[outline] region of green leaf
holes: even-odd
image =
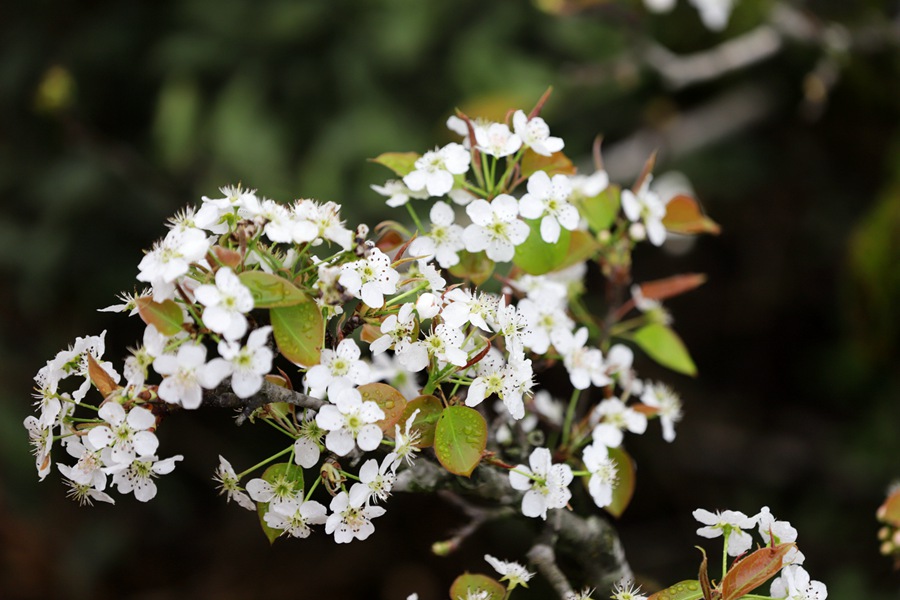
[[[571,231],[561,228],[559,238],[556,243],[548,243],[542,239],[540,231],[540,219],[535,220],[526,220],[531,230],[527,239],[523,243],[516,247],[513,262],[528,274],[535,275],[541,275],[552,271],[562,264],[566,258],[570,243]]]
[[[591,230],[595,232],[608,231],[618,215],[620,206],[620,187],[612,184],[596,196],[581,199],[579,203],[580,212],[586,219]]]
[[[311,298],[289,281],[279,276],[261,271],[253,271],[242,272],[238,276],[242,284],[249,289],[253,298],[255,308],[270,308],[291,306],[305,302],[310,302]]]
[[[660,323],[652,323],[637,330],[633,335],[632,340],[653,359],[660,364],[677,372],[692,376],[697,376],[697,369],[687,349],[679,336],[669,327]]]
[[[385,383],[371,383],[358,386],[363,401],[374,401],[384,413],[386,417],[376,423],[384,433],[394,434],[394,426],[400,419],[407,405],[405,397],[395,388]]]
[[[699,580],[685,580],[650,596],[647,600],[699,600],[703,598],[703,593]]]
[[[481,414],[471,408],[464,406],[451,406],[444,409],[439,417],[435,432],[435,452],[438,459],[446,470],[457,475],[470,476],[475,467],[479,464],[487,442],[487,424]]]
[[[422,448],[431,447],[434,443],[436,425],[443,410],[443,406],[439,399],[430,395],[423,395],[415,398],[408,402],[399,422],[403,428],[406,421],[416,410],[420,410],[412,424],[411,429],[419,432],[419,440],[415,446]]]
[[[290,485],[292,489],[302,494],[304,489],[303,471],[301,467],[292,463],[278,463],[268,467],[261,478],[274,486],[279,484],[283,485],[286,483]],[[265,515],[268,511],[269,507],[269,503],[257,503],[257,507],[258,517],[263,530],[271,545],[284,531],[269,527],[264,520]]]
[[[485,590],[489,594],[485,600],[501,600],[505,597],[506,591],[506,587],[496,580],[488,576],[480,574],[472,574],[467,572],[457,577],[452,584],[450,588],[450,597],[454,600],[461,598],[469,598],[469,591]]]
[[[402,177],[408,174],[414,170],[414,163],[421,156],[414,152],[407,152],[403,153],[397,152],[390,152],[382,154],[375,158],[370,160],[375,163],[380,164],[390,169],[399,176]]]
[[[723,578],[722,583],[722,600],[736,600],[758,588],[781,570],[783,557],[796,545],[792,543],[784,543],[771,547],[761,548],[746,556],[732,566]]]
[[[154,302],[150,297],[141,297],[136,300],[136,305],[143,321],[148,325],[153,324],[159,332],[166,336],[173,336],[182,331],[183,319],[183,314],[179,305],[171,299],[167,299],[161,303]]]
[[[463,250],[459,254],[460,262],[449,269],[451,274],[458,278],[470,280],[474,285],[478,286],[484,283],[490,276],[494,269],[495,263],[487,257],[484,251],[473,253]]]
[[[620,517],[624,512],[632,499],[635,487],[636,478],[636,474],[633,460],[627,452],[621,447],[609,449],[609,456],[615,463],[617,471],[617,480],[613,492],[612,503],[604,509],[616,518]]]
[[[275,340],[279,351],[289,360],[295,364],[306,367],[312,366],[319,363],[324,341],[325,328],[321,311],[315,302],[306,302],[292,306],[272,308],[269,312]]]
[[[557,266],[557,270],[562,270],[580,263],[584,261],[593,259],[601,247],[600,243],[588,232],[579,230],[571,231],[569,247],[565,258],[560,265]]]

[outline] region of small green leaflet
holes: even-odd
[[[677,372],[692,376],[697,376],[697,369],[687,349],[679,336],[669,327],[660,323],[652,323],[637,330],[632,337],[633,341],[653,359],[660,364]]]
[[[699,580],[685,580],[650,596],[648,600],[699,600],[703,598],[703,593]]]
[[[434,447],[437,458],[448,472],[468,477],[479,463],[486,445],[487,437],[487,424],[481,414],[471,408],[464,406],[450,406],[443,410],[436,426]]]
[[[289,360],[295,364],[308,367],[319,363],[324,342],[324,321],[319,306],[314,302],[305,302],[294,306],[271,308],[270,314],[274,337],[279,351]]]
[[[389,152],[384,153],[373,159],[371,161],[382,165],[390,169],[396,174],[401,177],[406,175],[413,171],[415,162],[421,155],[414,152]]]
[[[525,242],[516,247],[513,262],[528,274],[535,275],[542,275],[554,270],[565,261],[569,248],[571,236],[571,232],[561,227],[559,239],[554,243],[544,242],[540,230],[541,219],[536,220],[526,220],[530,228],[530,233]]]
[[[290,306],[311,301],[309,297],[289,281],[279,276],[261,271],[245,271],[238,275],[241,283],[249,289],[253,298],[255,308],[269,308]]]
[[[182,308],[174,301],[169,298],[161,303],[154,302],[150,297],[139,297],[136,301],[136,305],[139,313],[143,321],[149,325],[154,325],[159,332],[166,336],[174,336],[182,330],[183,318]]]

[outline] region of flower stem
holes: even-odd
[[[409,213],[419,232],[424,233],[426,230],[422,224],[415,210],[409,201],[405,205]]]
[[[240,480],[248,474],[263,466],[292,451],[293,449],[293,443],[292,445],[266,459],[242,472],[237,475],[237,479]]]
[[[568,405],[563,426],[562,436],[562,446],[567,446],[569,441],[570,433],[575,411],[577,405],[581,390],[575,389],[574,388]]]

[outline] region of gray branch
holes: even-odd
[[[201,407],[240,409],[241,413],[237,419],[237,424],[241,425],[256,410],[266,405],[274,403],[286,403],[298,407],[318,410],[326,401],[289,389],[279,386],[265,380],[260,390],[250,398],[241,398],[234,394],[231,388],[229,379],[215,389],[205,390]]]

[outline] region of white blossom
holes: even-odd
[[[572,190],[569,179],[565,175],[557,174],[552,179],[543,171],[537,171],[529,177],[527,185],[528,192],[520,200],[520,214],[527,219],[536,219],[541,218],[540,230],[543,241],[551,244],[556,243],[559,239],[561,227],[570,231],[578,227],[579,217],[578,210],[568,200]]]
[[[239,484],[239,480],[229,461],[219,454],[219,465],[214,473],[213,480],[217,481],[220,495],[225,494],[228,501],[234,500],[238,505],[247,510],[255,511],[257,507]]]
[[[463,228],[458,225],[454,224],[455,213],[448,203],[437,201],[430,211],[431,228],[427,235],[421,234],[410,243],[407,253],[412,257],[416,257],[423,261],[427,261],[434,258],[441,267],[447,269],[459,263],[458,253],[466,247],[462,239]]]
[[[535,575],[518,563],[510,561],[503,561],[486,553],[485,559],[497,572],[503,576],[499,581],[508,581],[508,589],[511,590],[519,585],[527,587],[527,582]]]
[[[426,190],[412,191],[401,180],[389,180],[382,186],[374,185],[370,185],[370,188],[377,193],[388,198],[386,202],[387,206],[394,208],[404,205],[411,199],[425,199],[430,196]]]
[[[489,204],[486,200],[478,199],[467,205],[466,210],[472,222],[463,232],[463,240],[467,251],[472,252],[486,251],[487,257],[496,262],[510,262],[515,254],[515,247],[523,243],[527,238],[530,230],[527,224],[517,218],[519,213],[518,201],[507,193],[496,196]]]
[[[251,292],[240,280],[229,267],[221,267],[215,275],[215,285],[205,284],[198,287],[194,292],[196,299],[205,306],[202,317],[205,325],[211,330],[222,335],[229,340],[236,340],[243,337],[247,329],[247,320],[245,315],[254,308],[254,301]]]
[[[666,206],[655,192],[648,188],[652,177],[648,175],[636,193],[628,189],[621,190],[621,202],[623,210],[630,221],[635,222],[642,222],[646,230],[646,236],[653,245],[660,247],[666,238],[666,229],[661,220],[666,216]]]
[[[588,388],[592,384],[598,387],[602,387],[612,382],[606,374],[602,353],[599,349],[585,346],[588,336],[587,328],[581,327],[574,333],[563,329],[556,329],[551,332],[551,340],[553,345],[562,356],[572,384],[576,389],[583,390]]]
[[[346,456],[357,444],[363,451],[371,451],[378,447],[383,437],[382,430],[374,423],[385,418],[383,412],[374,401],[363,401],[359,391],[350,386],[337,390],[331,404],[323,405],[316,417],[317,424],[328,432],[325,439],[326,448],[341,456]]]
[[[545,156],[549,156],[563,149],[564,143],[561,138],[550,136],[549,127],[541,117],[532,117],[530,120],[522,110],[517,110],[513,116],[513,124],[515,132],[521,139],[524,146],[529,147],[536,153]]]
[[[373,459],[367,460],[360,469],[358,476],[360,481],[353,484],[349,492],[350,505],[361,506],[373,499],[377,501],[385,501],[389,496],[396,478],[393,470],[393,466],[397,457],[392,452],[384,457],[380,466],[377,460]]]
[[[258,392],[262,387],[265,375],[270,372],[274,355],[272,350],[266,345],[272,326],[263,326],[252,331],[248,337],[246,345],[240,347],[237,343],[223,340],[218,344],[218,351],[222,358],[210,361],[210,366],[219,361],[227,361],[227,368],[217,364],[218,369],[226,369],[230,372],[232,389],[239,398],[249,398]]]
[[[349,294],[361,299],[367,305],[373,308],[381,308],[384,304],[384,294],[396,294],[396,285],[399,279],[399,273],[391,267],[390,258],[377,248],[372,248],[369,252],[367,257],[360,260],[342,265],[342,272],[339,281]]]
[[[327,508],[317,501],[302,501],[300,497],[270,506],[264,517],[266,524],[273,529],[282,530],[291,537],[300,538],[307,538],[311,532],[310,525],[324,524],[327,520]]]
[[[154,428],[156,424],[156,417],[147,409],[140,407],[133,407],[127,414],[121,404],[112,401],[102,404],[97,415],[109,424],[92,427],[86,437],[95,448],[111,447],[111,460],[116,463],[130,463],[137,457],[144,457],[155,454],[159,444],[158,439],[149,429]]]
[[[664,441],[671,442],[676,438],[675,425],[682,417],[682,404],[677,394],[667,386],[661,383],[646,383],[640,400],[646,405],[655,408],[659,417],[663,432]]]
[[[178,350],[177,354],[163,354],[154,360],[153,367],[156,372],[165,376],[158,390],[159,397],[167,402],[180,405],[188,409],[198,408],[202,401],[202,388],[213,389],[231,372],[229,366],[221,362],[212,362],[206,365],[206,347],[195,343],[185,343]]]
[[[696,531],[699,536],[711,539],[725,534],[727,541],[727,554],[734,557],[739,556],[751,548],[752,544],[752,538],[746,530],[752,529],[757,524],[757,517],[749,517],[742,512],[729,510],[713,513],[704,509],[696,509],[692,514],[696,520],[705,525]]]
[[[774,598],[789,600],[827,600],[827,588],[822,582],[811,580],[809,573],[800,565],[787,565],[781,572],[780,576],[771,582],[770,595]]]
[[[574,477],[569,466],[563,463],[553,465],[550,452],[547,448],[536,448],[529,457],[529,466],[520,464],[509,473],[510,484],[515,490],[526,491],[521,506],[524,516],[547,518],[547,510],[565,507],[571,497],[571,493],[568,487]]]
[[[471,157],[469,152],[461,145],[457,143],[450,143],[442,148],[427,152],[415,161],[413,171],[403,177],[403,181],[411,191],[427,190],[429,196],[443,196],[451,190],[454,184],[454,175],[466,173],[469,168]]]
[[[160,302],[173,297],[174,293],[174,281],[187,273],[190,265],[204,258],[211,244],[205,232],[199,229],[193,228],[184,230],[171,230],[164,239],[156,243],[138,264],[139,272],[137,279],[149,283],[153,290],[153,301]]]
[[[478,149],[488,155],[500,158],[513,154],[519,150],[522,145],[522,141],[518,134],[512,133],[506,124],[498,123],[492,123],[486,127],[480,127],[475,129],[475,138]]]
[[[335,350],[325,349],[321,352],[320,364],[316,365],[309,369],[304,379],[304,386],[308,389],[307,393],[315,397],[323,397],[330,386],[335,383],[362,385],[370,382],[370,369],[367,363],[360,359],[361,353],[356,341],[350,338],[346,338],[340,342]]]
[[[326,533],[333,534],[336,543],[349,543],[354,539],[365,540],[375,531],[371,520],[385,514],[385,509],[379,506],[366,504],[355,504],[351,502],[347,492],[341,492],[332,499],[330,506],[332,513],[328,516],[325,526]]]
[[[160,461],[156,456],[142,456],[129,463],[123,469],[121,465],[110,469],[113,475],[113,482],[120,494],[127,494],[133,492],[136,499],[142,502],[146,502],[153,499],[157,492],[156,483],[152,480],[160,475],[169,474],[174,468],[177,461],[183,460],[183,455],[177,455]]]
[[[617,468],[615,463],[609,455],[609,450],[605,446],[591,444],[584,448],[582,458],[586,468],[591,474],[588,485],[589,491],[596,505],[601,508],[608,506],[612,503],[612,493],[617,481]]]
[[[607,447],[617,447],[621,444],[623,437],[623,431],[627,430],[633,433],[642,434],[646,431],[647,419],[645,415],[627,406],[619,398],[608,398],[600,402],[592,416],[595,422],[600,421],[594,428],[592,435],[594,442],[602,444]]]

